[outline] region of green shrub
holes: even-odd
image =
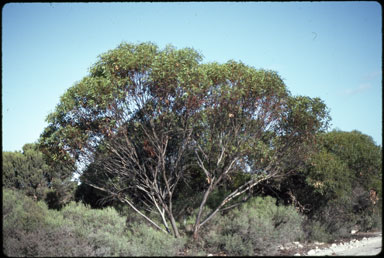
[[[344,198],[342,199],[337,199],[333,201],[328,203],[326,207],[324,207],[315,214],[312,219],[319,222],[324,229],[327,234],[331,235],[331,239],[335,239],[343,237],[348,237],[352,228],[357,224],[357,218],[356,214],[352,210],[351,200],[348,198]]]
[[[304,227],[304,230],[306,234],[306,239],[309,241],[329,242],[333,238],[331,234],[327,232],[326,228],[320,221],[308,220],[307,220]]]
[[[3,249],[5,254],[9,256],[88,256],[93,255],[92,248],[85,239],[76,238],[73,232],[73,223],[68,220],[64,220],[60,213],[54,210],[48,210],[47,205],[41,201],[37,203],[22,193],[13,190],[3,189],[3,209],[5,212],[3,215]]]
[[[9,238],[7,244],[4,248],[6,254],[10,256],[45,256],[49,257],[64,256],[96,256],[92,246],[84,239],[76,238],[71,231],[64,228],[57,228],[53,229],[43,228],[32,232],[19,232],[16,236]]]
[[[244,238],[240,235],[234,234],[230,234],[232,235],[225,235],[221,238],[223,242],[223,249],[228,252],[232,255],[246,255],[251,256],[254,254],[253,249],[254,249],[252,245],[254,241],[244,241]]]
[[[347,197],[330,201],[327,205],[316,211],[306,223],[305,228],[306,235],[308,240],[315,241],[329,242],[329,241],[344,237],[348,237],[356,224],[362,232],[373,229],[377,229],[381,230],[381,214],[380,209],[374,209],[370,206],[364,207],[364,202],[369,204],[367,200],[362,200],[361,196],[356,195],[356,190],[348,197]],[[360,195],[364,195],[364,191],[363,193]],[[355,207],[361,207],[358,209]]]
[[[41,227],[44,223],[47,211],[47,207],[43,204],[37,205],[35,201],[21,193],[17,191],[8,189],[3,189],[3,232],[10,232],[14,230],[23,230],[29,232],[37,229]]]
[[[85,233],[92,233],[88,231],[96,232],[100,230],[114,234],[120,235],[124,233],[125,219],[119,215],[117,211],[113,208],[109,207],[102,209],[91,209],[90,207],[80,203],[71,202],[66,206],[62,209],[61,213],[64,218],[71,220],[80,231],[83,230],[88,232]]]
[[[129,231],[126,227],[126,219],[120,216],[114,208],[107,208],[100,210],[93,209],[80,203],[70,203],[60,211],[48,209],[46,204],[42,202],[37,203],[22,194],[11,190],[3,189],[3,199],[4,221],[3,234],[4,238],[3,245],[4,253],[9,256],[46,256],[50,257],[57,256],[140,256],[144,255],[167,256],[174,256],[184,247],[185,239],[177,239],[156,230],[144,224],[134,224]]]
[[[360,231],[368,231],[374,229],[381,230],[381,217],[382,213],[381,198],[374,206],[372,203],[369,196],[368,191],[361,187],[355,187],[352,193],[352,198],[351,205],[353,205],[353,211],[356,217],[356,222],[359,227]]]
[[[131,225],[132,234],[130,239],[136,255],[141,256],[175,256],[184,246],[186,242],[186,238],[179,238],[177,239],[170,235],[165,234],[162,232],[142,224]]]
[[[276,205],[276,200],[270,197],[262,198],[258,197],[252,199],[248,202],[239,208],[234,209],[224,216],[219,214],[212,222],[211,230],[203,236],[204,240],[204,247],[209,252],[217,253],[223,251],[227,254],[232,255],[272,255],[276,250],[277,244],[301,239],[304,235],[302,228],[303,217],[299,215],[293,207],[279,206]]]
[[[80,203],[71,202],[71,203],[64,207],[61,211],[62,216],[73,223],[73,231],[76,236],[81,239],[87,239],[88,242],[93,248],[95,255],[108,256],[126,256],[135,255],[130,245],[129,233],[125,229],[125,218],[121,217],[116,210],[110,207],[102,209],[91,209],[90,207]]]

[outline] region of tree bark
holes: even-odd
[[[195,240],[198,238],[198,234],[201,224],[200,226],[200,222],[203,210],[209,195],[212,191],[214,187],[214,178],[213,178],[207,190],[204,195],[202,202],[201,201],[199,209],[194,226],[193,237]]]

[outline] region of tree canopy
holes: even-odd
[[[382,151],[381,146],[377,146],[369,136],[357,131],[348,132],[333,130],[334,131],[319,134],[317,140],[317,151],[307,160],[299,173],[291,175],[282,180],[276,180],[268,185],[263,185],[267,190],[267,194],[277,197],[284,202],[293,204],[312,221],[318,221],[326,226],[326,231],[332,234],[342,228],[347,229],[358,224],[362,230],[369,230],[377,223],[371,219],[380,215],[382,202]]]
[[[179,236],[173,202],[175,196],[181,194],[180,184],[188,185],[188,180],[196,174],[203,178],[202,195],[197,208],[194,232],[196,238],[201,227],[226,206],[261,182],[274,178],[297,172],[309,157],[318,133],[326,130],[329,122],[328,110],[321,99],[302,96],[292,96],[277,72],[254,68],[232,60],[225,63],[201,63],[202,55],[190,48],[180,49],[170,46],[160,49],[153,43],[132,44],[122,43],[116,48],[100,56],[98,61],[91,67],[88,75],[69,89],[61,98],[56,110],[47,117],[48,126],[41,135],[40,144],[41,150],[48,155],[52,161],[72,166],[87,167],[81,179],[89,185],[128,205],[159,229],[173,233],[177,237]],[[232,177],[237,177],[236,186],[231,189],[208,214],[204,213],[209,196],[225,182],[231,182]],[[140,207],[156,212],[161,218],[162,226],[158,225],[138,208]]]
[[[339,157],[348,167],[351,170],[354,184],[361,184],[366,190],[373,189],[381,193],[382,172],[382,148],[376,144],[371,137],[355,130],[351,132],[346,132],[334,130],[334,131],[328,133],[323,136],[323,144],[325,149],[329,152]]]
[[[49,165],[46,161],[43,153],[39,151],[37,144],[24,144],[22,152],[3,152],[3,187],[18,190],[29,196],[33,197],[36,200],[46,200],[51,208],[58,208],[71,199],[71,194],[74,189],[75,183],[70,181],[72,175],[72,171],[58,165],[54,166]]]

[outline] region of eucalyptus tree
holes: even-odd
[[[292,97],[277,72],[255,69],[240,62],[230,61],[224,64],[213,63],[201,64],[202,56],[194,50],[187,48],[178,50],[169,45],[162,50],[152,43],[134,44],[123,43],[116,48],[100,56],[99,61],[92,66],[89,74],[65,93],[56,109],[47,119],[49,124],[41,136],[40,144],[42,149],[51,156],[52,161],[87,167],[81,179],[91,186],[105,192],[111,197],[127,204],[157,228],[178,237],[179,233],[174,214],[173,200],[181,181],[194,180],[190,175],[192,167],[205,177],[204,192],[195,218],[194,235],[197,239],[201,227],[231,202],[261,182],[295,172],[308,156],[316,133],[326,129],[329,120],[327,108],[319,98]],[[243,175],[244,180],[237,184],[233,191],[222,199],[210,214],[203,216],[207,200],[214,190],[235,175]],[[162,226],[147,216],[140,207],[156,212],[161,220]]]

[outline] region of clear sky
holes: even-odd
[[[321,98],[329,108],[332,119],[331,129],[336,128],[345,131],[357,130],[373,137],[376,143],[382,145],[382,12],[380,4],[376,2],[203,2],[162,3],[8,3],[2,7],[2,145],[4,151],[20,150],[24,144],[35,142],[47,124],[44,119],[55,107],[66,90],[87,75],[89,67],[96,62],[99,55],[118,46],[122,42],[140,43],[150,41],[162,48],[169,43],[179,48],[191,47],[201,52],[204,57],[203,62],[217,61],[222,63],[232,59],[257,68],[271,69],[278,72],[293,95],[303,95]]]

